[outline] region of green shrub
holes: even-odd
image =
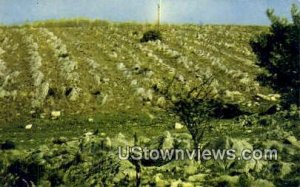
[[[265,84],[270,85],[274,89],[280,92],[283,96],[283,103],[285,107],[293,103],[297,104],[299,107],[299,90],[300,84],[299,75],[300,65],[299,67],[300,57],[300,47],[299,43],[300,39],[300,13],[297,6],[294,4],[291,11],[293,22],[289,23],[287,19],[282,18],[275,16],[273,10],[268,10],[267,15],[272,23],[270,29],[270,33],[264,33],[255,38],[250,44],[251,44],[253,50],[256,54],[258,58],[258,65],[266,69],[268,73],[263,74],[258,79]]]
[[[15,143],[9,140],[6,140],[4,143],[0,144],[0,150],[8,150],[15,149],[16,145],[15,147]]]
[[[211,121],[215,119],[228,118],[232,118],[237,116],[243,114],[238,105],[227,104],[223,102],[219,99],[217,99],[217,94],[215,91],[214,84],[215,78],[210,74],[205,73],[201,77],[199,83],[195,84],[194,86],[187,89],[182,89],[184,87],[180,81],[176,79],[176,73],[170,83],[166,83],[165,88],[155,90],[156,92],[164,97],[168,103],[168,111],[176,115],[184,124],[187,128],[192,137],[194,144],[194,148],[198,148],[205,135],[210,128],[211,130]]]
[[[146,32],[143,34],[143,35],[142,39],[139,41],[143,42],[154,41],[158,40],[162,40],[162,36],[160,31],[156,30],[150,30]]]

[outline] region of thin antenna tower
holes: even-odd
[[[160,28],[161,20],[161,12],[162,4],[162,0],[159,0],[158,7],[158,15],[157,22],[158,30]]]

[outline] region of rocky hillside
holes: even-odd
[[[266,118],[252,116],[251,120],[244,118],[233,125],[223,124],[215,128],[202,143],[203,149],[214,150],[235,149],[237,157],[244,149],[253,150],[277,149],[278,153],[277,159],[257,159],[253,157],[248,160],[230,159],[202,160],[197,160],[185,158],[167,157],[164,161],[160,155],[159,159],[145,156],[142,157],[139,166],[141,170],[136,170],[137,162],[132,159],[125,159],[127,146],[137,145],[152,150],[193,150],[193,141],[191,135],[178,130],[172,133],[168,131],[162,132],[161,135],[150,138],[145,136],[129,137],[120,133],[110,138],[105,132],[88,132],[83,136],[76,138],[61,137],[52,139],[49,143],[31,151],[19,150],[8,150],[6,142],[6,151],[0,152],[0,178],[4,186],[22,186],[29,184],[44,186],[57,186],[61,185],[72,186],[136,186],[136,176],[139,171],[141,186],[170,186],[174,187],[215,186],[229,186],[264,187],[285,186],[296,187],[300,184],[299,171],[299,156],[300,143],[290,130],[294,128],[296,121],[280,120],[283,116],[294,115],[282,113]],[[122,150],[122,159],[120,159],[119,146]]]
[[[188,89],[203,75],[213,75],[216,79],[212,86],[219,97],[231,103],[239,103],[248,110],[259,110],[264,101],[276,101],[279,97],[266,88],[262,87],[255,79],[258,73],[262,71],[255,63],[255,57],[249,45],[249,40],[256,34],[266,31],[265,27],[237,26],[230,26],[166,25],[162,26],[163,41],[144,43],[139,41],[145,31],[151,28],[151,25],[128,24],[119,24],[100,22],[84,22],[48,22],[28,26],[12,27],[0,27],[0,102],[1,106],[0,115],[2,120],[13,120],[19,117],[31,116],[33,114],[42,118],[47,118],[51,116],[51,112],[58,111],[63,115],[80,114],[91,114],[103,111],[109,112],[116,111],[147,111],[164,107],[164,99],[156,95],[152,89],[164,86],[164,83],[174,76]]]

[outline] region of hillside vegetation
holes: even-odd
[[[262,27],[221,26],[171,25],[162,26],[163,42],[140,43],[143,31],[150,27],[136,24],[124,24],[102,23],[88,25],[84,22],[78,26],[67,26],[67,23],[48,24],[19,27],[0,28],[1,66],[1,86],[0,95],[2,119],[9,121],[20,117],[26,117],[35,112],[39,116],[48,117],[52,111],[61,111],[63,115],[82,114],[93,114],[99,112],[113,112],[127,110],[142,112],[164,107],[161,99],[154,94],[153,89],[162,86],[166,80],[171,79],[173,75],[188,87],[203,74],[213,74],[217,81],[214,84],[215,90],[220,98],[229,102],[238,103],[245,107],[249,111],[259,111],[261,104],[259,94],[263,99],[278,100],[276,96],[268,97],[272,92],[266,88],[262,87],[255,80],[257,74],[262,71],[255,63],[255,57],[249,45],[249,40],[255,35],[267,30]]]
[[[115,150],[116,146],[139,145],[160,149],[171,148],[193,149],[193,137],[189,134],[187,128],[181,125],[180,118],[169,112],[168,99],[180,98],[180,91],[188,92],[200,82],[204,85],[205,77],[213,77],[209,89],[218,106],[227,102],[228,116],[223,116],[218,119],[210,118],[208,132],[200,143],[204,147],[215,149],[240,149],[276,148],[280,153],[278,161],[218,161],[201,163],[194,160],[142,163],[140,167],[142,172],[141,184],[151,186],[290,186],[299,186],[299,150],[300,146],[299,111],[296,105],[289,110],[281,110],[278,104],[282,96],[270,88],[262,85],[256,80],[258,75],[266,71],[256,65],[257,59],[250,46],[250,42],[255,36],[269,32],[268,27],[223,25],[161,25],[160,29],[162,40],[141,42],[144,33],[155,28],[151,25],[128,23],[114,23],[99,21],[72,20],[68,21],[51,21],[19,26],[0,26],[0,181],[7,186],[60,186],[79,186],[85,183],[89,186],[135,186],[137,169],[135,163],[129,160],[121,161],[117,160]],[[170,82],[175,80],[177,84],[173,85],[169,98],[165,98],[159,91],[168,88]],[[235,110],[232,106],[238,106],[238,111]]]

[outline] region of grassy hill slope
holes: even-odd
[[[181,25],[163,25],[161,29],[163,36],[163,41],[159,42],[140,43],[140,39],[145,31],[153,29],[153,25],[146,25],[130,23],[121,24],[96,21],[78,21],[44,22],[22,26],[0,27],[0,113],[1,131],[8,132],[1,135],[2,139],[9,138],[17,139],[21,137],[30,140],[44,137],[46,132],[49,137],[62,135],[75,136],[90,128],[96,128],[111,129],[114,123],[120,125],[136,123],[144,126],[163,124],[162,130],[177,120],[165,114],[165,107],[164,98],[155,94],[154,89],[162,87],[174,76],[187,89],[192,86],[203,75],[213,75],[216,79],[213,85],[215,91],[221,99],[227,102],[240,104],[245,110],[259,112],[264,110],[271,101],[263,100],[258,95],[267,95],[273,92],[269,89],[261,86],[255,79],[258,73],[262,71],[255,63],[255,56],[250,49],[249,42],[256,34],[267,31],[267,27],[249,26]],[[61,115],[58,121],[53,121],[51,115],[52,111],[59,111]],[[33,131],[28,132],[23,128],[29,124],[33,124]],[[268,100],[277,100],[273,96]],[[87,128],[86,123],[91,123]]]
[[[230,26],[164,25],[162,29],[164,42],[146,43],[141,44],[139,40],[144,32],[152,26],[148,25],[102,23],[88,25],[84,24],[77,26],[68,26],[67,23],[48,24],[20,27],[0,28],[1,66],[1,88],[0,101],[2,106],[8,106],[1,108],[1,116],[5,119],[13,119],[17,116],[27,116],[30,111],[35,111],[46,116],[53,110],[63,111],[65,115],[80,113],[85,113],[89,114],[104,111],[121,111],[126,110],[141,111],[156,108],[157,98],[151,89],[164,82],[176,72],[178,79],[187,85],[192,85],[194,80],[201,74],[213,74],[217,80],[215,87],[217,91],[222,90],[220,95],[223,99],[250,107],[260,104],[254,99],[258,93],[267,94],[271,93],[266,89],[262,87],[255,80],[256,75],[262,70],[255,64],[255,57],[249,46],[249,40],[255,35],[266,30],[262,27],[240,26]]]

